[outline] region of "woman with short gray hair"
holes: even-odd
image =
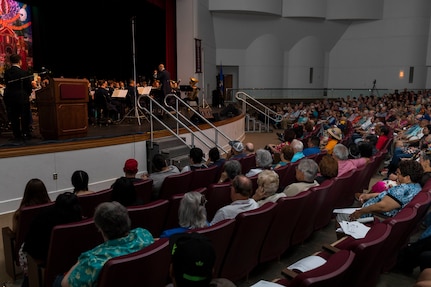
[[[291,183],[290,185],[286,186],[283,192],[288,196],[294,196],[312,187],[319,185],[319,184],[315,179],[318,172],[318,165],[313,159],[304,158],[299,161],[298,167],[297,165],[295,177],[298,182]]]
[[[178,233],[182,233],[188,230],[193,229],[200,228],[208,226],[206,208],[205,209],[206,200],[204,195],[198,192],[193,191],[185,193],[183,198],[181,200],[178,212],[179,222],[180,227],[169,229],[164,231],[160,236],[161,238],[168,237]]]
[[[258,174],[264,170],[267,169],[271,169],[273,163],[273,159],[272,155],[268,150],[264,149],[258,149],[256,152],[256,168],[250,170],[246,175],[247,177],[251,177]]]

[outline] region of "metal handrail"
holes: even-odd
[[[190,147],[178,134],[180,126],[188,131],[191,135],[191,146],[194,146],[195,138],[196,138],[209,149],[215,146],[222,150],[224,153],[228,153],[223,147],[218,144],[218,136],[219,134],[224,137],[227,141],[231,141],[231,139],[205,118],[188,104],[175,94],[167,94],[164,100],[165,106],[164,106],[151,97],[148,97],[150,105],[149,110],[145,107],[141,105],[140,99],[143,97],[147,97],[147,95],[141,95],[138,99],[137,105],[150,116],[150,128],[151,146],[153,143],[153,119],[160,123],[163,127],[182,142]],[[215,138],[213,139],[207,135],[187,117],[178,110],[181,103],[183,105],[199,117],[204,122],[212,127],[215,133]],[[172,118],[176,120],[177,127],[175,132],[155,115],[151,112],[154,104]],[[169,104],[167,100],[173,96],[175,99],[175,106]],[[210,145],[202,139],[204,138],[213,143],[213,145]],[[164,107],[170,107],[171,111],[170,111]],[[191,125],[195,130],[190,129]],[[170,113],[175,110],[174,114]],[[197,136],[198,133],[201,136]]]
[[[271,109],[257,100],[246,93],[241,91],[240,91],[235,94],[235,98],[239,101],[243,102],[243,111],[246,111],[246,107],[250,107],[264,116],[265,121],[264,122],[267,131],[269,131],[269,127],[271,119],[274,123],[278,123],[282,121],[282,115]],[[275,114],[275,117],[270,116]],[[254,105],[251,103],[250,102],[254,102]]]

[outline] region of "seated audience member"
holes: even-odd
[[[398,258],[398,262],[397,265],[400,270],[407,273],[411,273],[415,267],[419,266],[421,267],[421,271],[425,268],[431,268],[431,257],[429,257],[431,249],[431,213],[428,213],[422,223],[425,229],[420,235],[416,241],[410,243],[400,251]],[[421,186],[424,186],[431,176],[431,169],[430,165],[431,153],[429,152],[421,152],[420,156],[419,161],[424,171],[421,180]]]
[[[267,146],[271,153],[277,153],[281,152],[281,149],[286,145],[290,145],[292,141],[296,138],[296,134],[294,129],[290,128],[291,129],[286,129],[283,134],[283,138],[282,143],[275,145],[277,144],[268,144]]]
[[[129,254],[140,250],[143,248],[152,244],[154,240],[150,232],[142,228],[136,228],[130,231],[131,225],[131,221],[129,217],[127,209],[118,202],[105,202],[98,205],[95,211],[94,218],[94,222],[98,230],[101,232],[105,242],[90,250],[85,252],[80,255],[77,262],[64,276],[64,278],[58,277],[56,282],[61,281],[61,286],[65,287],[70,286],[96,286],[99,274],[103,266],[109,259],[123,255]]]
[[[143,180],[140,178],[136,178],[136,175],[138,171],[138,163],[135,159],[131,158],[126,160],[123,168],[124,176],[121,177],[116,180],[123,178],[127,178],[134,182],[138,182]]]
[[[305,158],[300,161],[297,167],[295,176],[298,182],[292,183],[285,187],[283,191],[285,195],[291,197],[296,195],[303,191],[307,190],[311,187],[319,185],[319,183],[315,180],[318,170],[318,165],[314,160]]]
[[[293,158],[294,152],[293,148],[289,145],[287,145],[283,147],[280,153],[280,161],[276,164],[273,165],[274,170],[275,169],[286,165],[291,162],[292,158]]]
[[[240,175],[242,171],[242,167],[239,161],[235,160],[230,160],[226,161],[223,167],[223,171],[218,182],[219,183],[229,182],[233,180],[237,175]]]
[[[258,176],[257,182],[258,186],[254,195],[253,194],[253,199],[261,206],[268,202],[277,202],[278,199],[287,195],[283,192],[277,193],[279,186],[279,177],[277,173],[272,170],[263,170]]]
[[[227,159],[220,157],[220,153],[217,147],[214,147],[210,149],[208,155],[209,158],[206,163],[208,167],[215,165],[219,168],[223,168],[222,167]]]
[[[210,240],[204,235],[197,233],[185,233],[176,235],[173,239],[172,252],[171,251],[172,256],[170,268],[170,275],[172,283],[167,285],[166,287],[235,287],[234,283],[227,279],[223,278],[213,278],[213,272],[216,256],[214,248]]]
[[[229,141],[229,145],[231,146],[231,150],[229,154],[228,152],[226,159],[228,160],[232,160],[234,159],[236,160],[244,157],[248,155],[244,152],[244,145],[239,141]]]
[[[319,172],[315,179],[319,184],[323,183],[325,180],[335,178],[338,176],[338,163],[334,158],[333,156],[329,155],[324,155],[320,161],[318,165],[319,169]]]
[[[192,192],[194,191],[185,193],[183,198],[181,200],[178,212],[179,222],[179,227],[166,230],[160,235],[161,238],[168,237],[172,236],[173,234],[182,233],[188,230],[210,226],[207,221],[205,203],[206,205],[206,200],[204,195],[198,192]]]
[[[423,135],[421,138],[418,143],[418,149],[422,150],[426,149],[425,150],[429,148],[431,143],[431,125],[429,124],[423,128]]]
[[[380,126],[378,129],[378,137],[377,141],[375,145],[376,150],[379,151],[383,149],[389,139],[389,133],[390,131],[388,127],[384,125],[385,126]]]
[[[123,177],[118,179],[117,179],[111,187],[112,189],[111,201],[117,201],[123,205],[127,207],[141,204],[142,203],[138,200],[135,188],[133,181],[128,178]]]
[[[420,122],[417,124],[415,124],[405,131],[399,133],[397,137],[397,138],[401,140],[405,143],[409,145],[419,142],[420,139],[424,136],[423,131],[424,128],[429,124],[431,119],[429,115],[425,114],[425,115],[416,119]]]
[[[77,170],[72,174],[71,181],[74,188],[74,192],[77,196],[94,193],[94,191],[90,191],[88,187],[89,177],[87,173],[85,171],[81,170]]]
[[[256,159],[256,168],[251,169],[250,171],[246,173],[246,177],[251,177],[258,174],[262,171],[266,169],[270,169],[272,166],[273,160],[272,156],[270,152],[264,149],[258,149],[256,152],[255,161]]]
[[[249,142],[245,144],[245,153],[248,154],[253,154],[255,152],[254,145],[253,143]]]
[[[195,147],[190,150],[189,156],[190,164],[184,167],[181,171],[182,172],[192,171],[198,169],[207,168],[207,165],[202,161],[204,161],[203,158],[204,155],[202,149]]]
[[[168,165],[168,164],[164,156],[160,154],[154,154],[152,161],[152,173],[148,175],[145,175],[141,178],[145,179],[149,178],[153,180],[152,193],[152,199],[157,199],[159,195],[160,188],[164,180],[167,176],[180,173],[179,169],[173,165]]]
[[[400,162],[397,172],[397,179],[400,184],[380,193],[364,193],[360,194],[358,199],[362,203],[362,207],[350,215],[350,220],[355,220],[361,217],[367,217],[372,216],[372,213],[381,213],[385,216],[392,217],[398,213],[405,205],[411,201],[411,199],[419,193],[422,188],[419,183],[423,174],[423,168],[417,161],[409,160]]]
[[[377,140],[378,142],[378,137],[376,135],[372,134],[366,136],[364,141],[361,143],[366,143],[370,145],[372,150],[372,155],[374,155],[379,151],[376,148]]]
[[[292,149],[293,147],[294,154],[291,160],[292,163],[297,161],[305,157],[303,153],[303,145],[302,141],[295,139],[291,142]]]
[[[324,148],[327,152],[328,154],[332,154],[334,148],[342,139],[342,133],[341,129],[337,128],[329,128],[328,130],[327,128],[328,136],[328,140]]]
[[[13,222],[12,231],[17,232],[19,228],[19,218],[21,210],[24,207],[37,205],[52,202],[49,196],[45,184],[39,179],[35,178],[28,181],[25,187],[24,193],[18,209],[14,212],[13,217]]]
[[[427,150],[429,151],[422,151],[420,154],[419,161],[422,167],[424,172],[420,183],[423,188],[431,177],[431,151]]]
[[[336,144],[333,149],[333,151],[332,156],[337,160],[338,164],[338,177],[339,177],[351,171],[359,168],[366,165],[368,163],[369,159],[361,157],[362,158],[353,159],[349,159],[349,153],[348,149],[345,145],[341,144]]]
[[[307,144],[307,148],[303,149],[303,152],[304,156],[314,155],[315,154],[319,154],[321,150],[320,149],[320,140],[318,136],[310,136],[312,137],[308,138]]]
[[[232,219],[236,217],[239,213],[257,208],[259,207],[256,201],[250,197],[252,194],[252,184],[251,180],[247,177],[243,175],[238,175],[233,179],[231,189],[231,197],[232,203],[219,209],[216,213],[210,225],[214,225],[216,223],[225,219]]]
[[[358,148],[359,154],[361,158],[365,158],[370,159],[373,155],[373,146],[370,142],[366,141],[365,141],[358,143]]]
[[[405,147],[404,149],[404,144],[402,141],[398,140],[394,142],[394,149],[392,157],[388,166],[387,177],[392,180],[396,179],[396,177],[395,173],[401,160],[405,159],[409,159],[413,157],[414,153],[409,152]]]
[[[29,230],[19,251],[19,255],[20,265],[23,271],[25,277],[24,279],[25,283],[28,279],[27,275],[28,271],[27,259],[27,255],[30,255],[34,259],[38,261],[45,262],[47,258],[52,228],[57,225],[75,222],[82,220],[81,209],[78,198],[74,193],[69,192],[65,192],[58,195],[53,206],[42,212],[33,220],[29,228]],[[23,286],[27,286],[24,282]]]

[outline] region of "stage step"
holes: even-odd
[[[177,137],[171,136],[172,137],[167,137],[158,139],[153,142],[153,144],[158,145],[159,150],[161,150],[172,147],[180,145],[184,145],[184,143],[179,139]],[[185,138],[181,138],[184,140],[185,140]]]
[[[173,146],[160,150],[160,153],[165,156],[165,158],[169,159],[185,155],[189,156],[190,149],[191,148],[186,145],[182,144],[183,145],[179,145]]]
[[[169,164],[172,164],[176,166],[181,170],[185,166],[189,164],[189,157],[190,147],[177,138],[173,136],[172,137],[162,138],[157,140],[153,142],[153,146],[152,149],[149,142],[147,145],[147,167],[149,172],[151,173],[152,169],[151,161],[154,155],[160,153],[165,157]]]
[[[246,114],[245,117],[245,132],[252,133],[258,133],[267,132],[271,132],[271,129],[266,127],[266,125],[262,122],[254,117],[250,116],[250,114]]]

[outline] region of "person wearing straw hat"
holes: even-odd
[[[333,149],[337,143],[338,144],[342,139],[342,132],[340,128],[334,127],[335,128],[331,128],[327,129],[328,137],[328,141],[324,149],[326,150],[328,154],[332,154]]]

